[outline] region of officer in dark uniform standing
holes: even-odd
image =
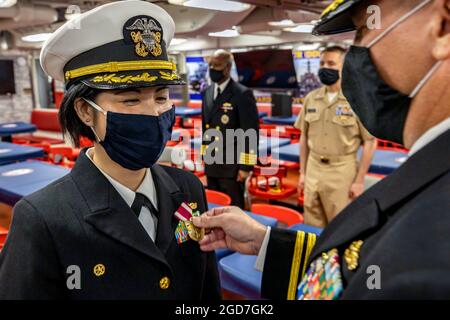
[[[203,133],[202,153],[205,163],[205,170],[208,188],[226,193],[232,198],[232,204],[244,209],[244,183],[257,160],[258,147],[259,118],[254,96],[251,90],[233,80],[230,76],[232,65],[232,54],[224,50],[217,50],[209,60],[209,73],[213,84],[207,88],[203,94],[202,106],[203,110]]]
[[[268,298],[293,299],[449,299],[450,292],[450,154],[450,0],[409,0],[405,1],[371,0],[337,0],[328,7],[315,27],[315,34],[330,34],[356,30],[355,44],[347,54],[343,72],[343,93],[367,130],[376,137],[404,144],[410,151],[408,159],[400,168],[370,189],[346,208],[327,226],[317,240],[315,234],[263,227],[236,208],[218,208],[194,220],[196,226],[221,228],[220,232],[213,231],[200,243],[203,250],[225,247],[247,254],[258,254],[256,269],[263,270],[262,295]],[[382,28],[373,28],[371,12],[382,12]],[[372,5],[377,5],[379,10],[367,10]]]
[[[193,227],[190,218],[207,208],[204,190],[200,181],[193,175],[181,170],[156,164],[171,134],[175,116],[173,105],[169,98],[168,86],[182,84],[174,65],[168,58],[166,50],[174,34],[175,24],[169,14],[159,6],[143,1],[130,0],[110,3],[86,12],[59,28],[44,45],[41,54],[41,65],[48,75],[65,82],[67,90],[59,114],[61,126],[77,146],[81,135],[95,141],[94,147],[82,151],[73,169],[69,174],[17,203],[14,209],[11,228],[5,245],[0,254],[0,299],[220,299],[220,288],[215,255],[202,253],[197,242],[202,238],[204,230]]]

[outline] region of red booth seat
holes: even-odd
[[[57,144],[64,143],[63,139],[55,138],[55,133],[60,133],[62,132],[61,128],[59,124],[58,115],[58,109],[34,109],[31,114],[31,123],[35,125],[40,132],[33,134],[21,135],[16,138],[22,141],[27,141],[30,143],[42,143]],[[13,142],[20,143],[18,140],[13,139]],[[46,137],[46,131],[49,134]]]
[[[58,110],[54,109],[34,109],[31,114],[31,123],[36,125],[39,130],[55,132],[61,132],[61,128],[59,124],[58,115]]]
[[[8,232],[9,231],[0,226],[0,250],[1,250],[6,240],[7,234]]]

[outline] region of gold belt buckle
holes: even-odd
[[[321,162],[325,164],[329,164],[330,163],[330,159],[322,156],[321,155],[320,160]]]

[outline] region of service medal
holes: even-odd
[[[229,116],[225,114],[223,116],[222,114],[221,121],[223,124],[227,124],[229,121]]]
[[[192,221],[186,221],[184,222],[188,231],[188,233],[191,239],[195,241],[198,241],[202,240],[205,234],[205,232],[204,228],[199,228],[193,225]]]
[[[199,228],[195,226],[192,222],[192,217],[199,216],[200,212],[197,210],[193,211],[193,207],[197,208],[197,203],[192,202],[188,204],[183,202],[174,214],[177,219],[179,220],[179,224],[176,230],[175,235],[179,244],[187,240],[186,237],[186,232],[192,240],[197,241],[202,240],[205,234],[204,228]]]

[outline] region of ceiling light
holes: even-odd
[[[232,48],[234,49],[230,49],[230,50],[231,53],[235,53],[246,52],[250,50],[247,48]]]
[[[181,38],[173,38],[171,42],[170,43],[171,47],[172,45],[176,45],[175,46],[183,43],[187,41],[187,39]]]
[[[271,26],[280,27],[294,27],[296,25],[292,20],[288,19],[283,19],[285,20],[276,21],[272,21],[267,23]]]
[[[277,48],[284,50],[292,50],[294,46],[291,44],[287,44],[285,45],[281,45]]]
[[[0,8],[6,8],[14,6],[17,2],[17,0],[0,0]]]
[[[244,11],[252,7],[248,4],[227,0],[169,0],[170,4],[182,5],[190,7],[205,9],[221,11],[234,12],[239,12]]]
[[[3,51],[7,51],[9,47],[7,42],[6,38],[1,38],[0,41],[0,50]]]
[[[295,46],[295,50],[302,51],[311,51],[318,50],[320,48],[321,44],[319,43],[313,43],[311,44],[301,44],[296,47]]]
[[[295,27],[291,28],[286,28],[283,30],[296,33],[311,33],[314,27],[314,25],[312,24],[300,24]]]
[[[233,28],[234,29],[227,29],[222,31],[216,32],[210,32],[208,35],[212,37],[236,37],[240,35],[237,29]]]
[[[22,41],[29,42],[42,42],[46,40],[50,37],[52,33],[41,33],[37,34],[27,35],[22,37]]]

